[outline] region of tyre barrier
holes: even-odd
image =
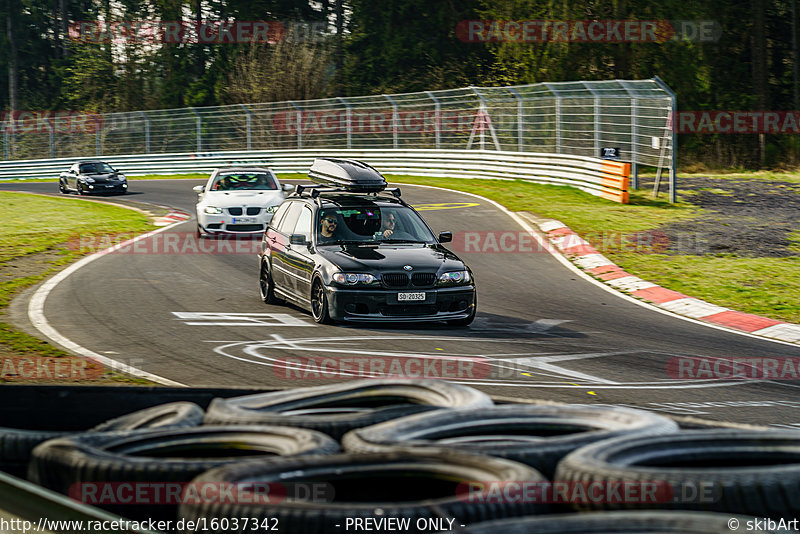
[[[673,420],[647,411],[600,405],[504,404],[497,406],[482,392],[450,382],[429,380],[361,380],[340,384],[214,399],[201,422],[202,408],[187,402],[165,404],[106,421],[86,433],[8,430],[0,435],[26,431],[48,440],[35,448],[28,469],[30,481],[131,519],[203,520],[203,532],[230,532],[236,517],[278,522],[258,524],[259,529],[303,534],[345,531],[395,532],[574,532],[736,532],[719,518],[753,521],[733,514],[789,521],[800,512],[800,432],[784,430],[689,430],[678,427]],[[656,483],[660,500],[576,499],[570,490],[602,487],[613,492],[626,486],[641,487]],[[126,502],[116,490],[153,484],[178,488],[172,499]],[[205,487],[234,494],[233,500],[195,495]],[[710,499],[685,499],[685,489],[710,488]],[[110,492],[112,500],[97,499],[100,487]],[[170,530],[188,531],[200,526],[185,523]],[[339,438],[347,451],[339,453]],[[762,523],[754,530],[772,528]]]
[[[102,507],[127,517],[143,519],[149,518],[174,519],[177,502],[149,502],[147,498],[127,505],[123,501],[128,498],[113,495],[118,488],[115,484],[139,484],[143,488],[151,489],[157,484],[189,482],[201,473],[220,466],[240,462],[243,458],[332,454],[339,451],[338,443],[325,434],[305,429],[273,426],[238,426],[230,425],[172,429],[138,430],[119,432],[89,433],[50,440],[36,447],[33,451],[28,474],[28,480],[59,492],[78,497],[111,491],[113,497]],[[170,486],[182,492],[182,486]]]
[[[588,483],[597,482],[605,485],[655,482],[670,490],[670,498],[660,500],[655,506],[663,509],[702,510],[792,519],[800,515],[798,496],[800,489],[800,432],[789,430],[750,431],[744,430],[688,430],[673,435],[620,437],[586,446],[569,454],[557,465],[556,480]],[[653,508],[653,503],[637,502],[586,502],[573,504],[576,509],[609,508]]]
[[[71,430],[57,430],[10,428],[0,427],[0,471],[4,471],[19,477],[25,477],[32,450],[38,445],[48,440],[66,436],[85,431],[119,431],[152,428],[182,428],[196,426],[202,423],[203,411],[198,405],[188,402],[174,402],[153,407],[127,414],[104,422],[90,428]]]
[[[522,480],[544,482],[545,478],[535,470],[523,464],[503,459],[443,450],[430,449],[426,451],[402,450],[385,453],[346,454],[291,459],[281,462],[244,462],[209,471],[195,479],[193,483],[235,483],[255,479],[262,483],[296,484],[321,483],[334,489],[322,499],[291,499],[247,505],[195,504],[182,504],[178,514],[189,522],[203,518],[217,518],[220,523],[240,517],[253,518],[257,524],[272,519],[282,532],[323,534],[351,530],[360,520],[372,526],[367,530],[382,532],[438,532],[482,520],[541,513],[547,510],[546,505],[528,502],[495,502],[471,503],[459,497],[458,488],[475,481]]]
[[[399,448],[432,446],[471,452],[478,452],[492,456],[501,457],[528,464],[552,479],[558,461],[568,453],[584,445],[621,435],[677,433],[678,425],[670,419],[650,412],[626,408],[571,405],[541,405],[507,404],[473,410],[440,410],[413,415],[354,430],[345,435],[342,441],[343,449],[352,452],[385,452]]]
[[[730,534],[739,529],[734,527],[746,528],[748,521],[755,521],[753,517],[706,512],[650,511],[644,512],[630,511],[602,513],[598,512],[550,515],[530,518],[518,518],[480,523],[458,530],[458,534],[642,534],[653,533],[664,534]],[[759,530],[763,532],[777,532],[772,530]]]
[[[475,389],[446,381],[388,379],[384,380],[360,380],[344,383],[304,388],[225,399],[215,399],[208,408],[205,418],[206,424],[275,424],[301,427],[321,431],[339,440],[348,431],[403,416],[439,408],[451,408],[474,409],[492,406],[493,402],[487,395]]]

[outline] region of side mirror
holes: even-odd
[[[193,187],[193,191],[200,193],[204,192],[204,187],[206,186],[200,185]]]
[[[307,245],[308,241],[306,240],[306,236],[302,234],[292,234],[290,237],[290,244],[293,245]]]
[[[439,233],[438,238],[439,243],[444,243],[451,242],[453,237],[452,232],[446,231],[448,232],[443,232]]]
[[[293,191],[295,188],[295,186],[291,184],[282,184],[281,189],[286,192]]]

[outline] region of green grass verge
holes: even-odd
[[[0,202],[4,207],[6,215],[0,235],[0,314],[4,314],[14,296],[24,289],[39,282],[85,254],[79,248],[80,240],[100,236],[130,235],[152,230],[152,226],[145,215],[131,210],[115,206],[67,198],[56,198],[12,192],[0,192]],[[60,358],[71,357],[71,355],[39,339],[18,330],[6,322],[0,322],[0,348],[6,355]],[[117,376],[110,376],[113,381],[140,383],[145,381]]]
[[[496,201],[513,211],[529,211],[539,216],[560,220],[584,237],[607,257],[629,272],[660,285],[721,306],[787,321],[800,323],[800,257],[776,258],[749,258],[726,256],[702,256],[653,254],[651,249],[638,253],[626,251],[627,246],[613,247],[608,243],[620,243],[620,237],[639,231],[654,229],[663,224],[680,220],[689,220],[702,214],[703,210],[686,202],[670,205],[664,196],[655,200],[644,190],[631,193],[631,204],[623,205],[605,200],[573,188],[533,184],[521,181],[465,180],[403,176],[386,176],[390,181],[437,186],[474,193]],[[792,235],[797,238],[800,252],[800,231]]]

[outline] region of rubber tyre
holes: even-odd
[[[117,482],[140,482],[147,483],[188,482],[200,474],[213,468],[242,461],[243,457],[253,458],[254,453],[266,457],[304,455],[323,455],[338,452],[339,446],[334,440],[321,433],[298,428],[255,426],[206,426],[202,427],[158,430],[138,430],[123,432],[88,433],[48,441],[34,448],[28,474],[29,480],[52,490],[80,498],[81,493],[80,482],[112,483]],[[143,506],[141,502],[126,506],[122,504],[89,502],[124,516],[134,518],[173,518],[178,505]]]
[[[90,430],[97,432],[108,431],[118,431],[144,429],[185,428],[200,426],[204,418],[204,411],[196,404],[189,402],[175,402],[149,408],[109,420],[94,427]]]
[[[440,380],[388,380],[360,380],[337,384],[295,389],[226,399],[217,398],[213,400],[207,410],[205,420],[208,424],[282,424],[318,430],[338,439],[350,430],[412,414],[442,408],[454,408],[475,409],[493,405],[491,399],[485,394],[473,388]]]
[[[329,324],[333,323],[329,313],[328,302],[324,287],[320,279],[317,278],[312,284],[311,299],[311,306],[312,316],[315,322],[319,324]]]
[[[259,290],[261,299],[264,303],[272,305],[280,304],[282,300],[275,296],[274,289],[274,283],[264,261],[261,262],[259,277]]]
[[[385,452],[399,448],[435,447],[480,453],[509,459],[530,465],[549,478],[553,477],[558,461],[575,449],[601,440],[622,435],[675,433],[679,426],[668,418],[646,411],[617,407],[566,405],[562,406],[515,404],[508,404],[474,410],[445,410],[418,414],[351,431],[342,439],[343,449],[353,452]]]
[[[62,194],[68,194],[69,192],[69,190],[65,187],[63,182],[60,179],[59,182],[59,192]]]
[[[80,196],[84,195],[85,193],[85,192],[80,183],[77,183],[76,186],[76,194]]]
[[[557,481],[607,482],[659,482],[662,488],[669,488],[670,492],[656,504],[618,503],[575,504],[573,508],[652,508],[705,510],[758,516],[793,517],[800,515],[800,501],[796,498],[800,483],[800,433],[792,431],[699,430],[659,436],[621,437],[596,443],[572,452],[559,463],[556,474]],[[707,499],[680,499],[683,493],[688,495],[699,490],[708,492]]]
[[[627,533],[634,534],[656,533],[661,534],[673,533],[678,534],[731,534],[729,520],[736,518],[741,526],[746,525],[746,521],[754,518],[706,512],[668,511],[616,511],[614,512],[594,512],[579,514],[564,514],[502,520],[479,523],[458,531],[467,534],[619,534]]]
[[[193,403],[183,402],[161,405],[138,411],[107,421],[89,429],[61,430],[50,431],[7,428],[0,428],[0,470],[22,478],[26,476],[32,450],[38,445],[48,440],[72,435],[85,431],[118,431],[148,428],[180,428],[201,425],[204,414],[201,408]]]
[[[210,471],[196,478],[193,483],[224,483],[251,482],[286,485],[288,495],[292,495],[292,484],[318,483],[330,489],[330,494],[316,500],[287,498],[279,502],[250,504],[188,503],[180,505],[179,516],[188,520],[243,517],[254,518],[260,524],[264,518],[275,518],[280,532],[311,534],[327,534],[343,531],[346,518],[397,518],[409,521],[409,526],[395,531],[405,533],[421,532],[415,527],[418,518],[455,518],[454,526],[494,518],[510,517],[547,512],[548,506],[536,503],[523,502],[470,502],[463,493],[470,482],[520,480],[536,482],[544,480],[541,474],[523,464],[484,456],[444,451],[430,451],[426,453],[401,452],[360,455],[348,454],[290,459],[279,464],[274,462],[245,462]],[[423,532],[436,532],[440,529],[431,529]],[[379,528],[376,532],[390,532]]]

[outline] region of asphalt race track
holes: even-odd
[[[493,394],[596,404],[603,403],[635,406],[672,414],[749,423],[800,427],[800,381],[709,380],[690,377],[697,358],[800,357],[800,347],[725,331],[657,312],[615,295],[582,277],[530,242],[509,252],[498,252],[486,236],[510,235],[507,245],[524,233],[517,222],[488,202],[454,192],[404,186],[403,197],[418,209],[435,232],[448,230],[458,234],[451,248],[471,266],[478,284],[479,310],[475,322],[468,328],[452,328],[444,325],[316,326],[309,313],[293,307],[263,305],[258,296],[256,251],[259,239],[240,243],[214,240],[194,241],[194,219],[171,227],[147,246],[104,256],[73,273],[54,288],[45,301],[44,312],[49,324],[68,339],[97,353],[154,374],[189,386],[310,386],[372,371],[422,371],[479,387]],[[171,206],[192,212],[196,196],[190,189],[201,181],[171,180],[132,181],[130,195],[103,199],[122,203],[132,200]],[[57,192],[56,183],[0,184],[0,190]],[[465,242],[460,232],[479,232],[476,245],[485,251],[464,252]],[[686,375],[675,375],[681,364]],[[203,253],[201,247],[221,253]]]

